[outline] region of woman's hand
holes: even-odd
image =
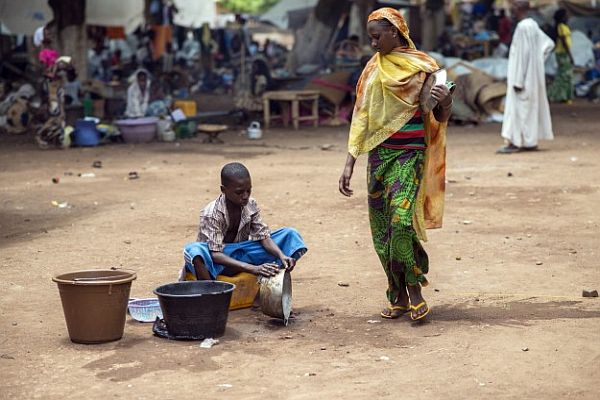
[[[345,196],[349,197],[353,195],[353,191],[350,187],[351,178],[353,174],[353,170],[356,159],[350,154],[348,154],[345,166],[342,174],[339,180],[339,191]]]
[[[443,107],[447,107],[452,102],[452,98],[450,92],[450,91],[446,85],[437,85],[431,88],[431,95],[433,99],[437,101],[437,103]]]

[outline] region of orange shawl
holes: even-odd
[[[356,91],[356,102],[349,135],[348,152],[355,157],[372,150],[404,126],[412,117],[419,107],[419,98],[423,84],[427,75],[439,69],[435,60],[428,55],[417,50],[409,36],[409,30],[401,14],[392,8],[383,8],[375,11],[369,16],[369,21],[382,19],[386,19],[393,24],[408,43],[408,47],[397,48],[388,55],[382,56],[378,53],[369,61],[359,79]],[[425,172],[414,213],[414,228],[421,239],[426,240],[425,228],[438,228],[442,225],[445,185],[445,137],[446,123],[439,123],[430,112],[424,116],[427,147],[425,158]]]

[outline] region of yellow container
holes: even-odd
[[[231,283],[237,285],[233,292],[229,309],[232,310],[247,308],[251,307],[259,289],[259,284],[255,275],[243,272],[233,276],[227,276],[221,275],[217,276],[217,280]]]
[[[197,115],[197,105],[195,101],[191,100],[177,100],[175,101],[174,102],[174,109],[181,109],[187,118],[188,117],[193,117]]]

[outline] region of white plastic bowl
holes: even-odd
[[[154,322],[158,316],[161,320],[163,316],[159,301],[157,298],[148,298],[146,299],[130,299],[128,305],[128,310],[132,318],[140,322]]]

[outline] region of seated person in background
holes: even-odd
[[[219,275],[232,276],[241,272],[247,272],[255,275],[268,277],[276,275],[279,268],[285,268],[291,271],[300,257],[306,253],[307,249],[299,233],[294,228],[282,228],[272,232],[262,220],[256,200],[250,197],[252,186],[249,172],[245,166],[239,163],[229,163],[221,169],[221,195],[214,201],[210,203],[201,211],[199,230],[197,241],[187,244],[184,249],[185,264],[180,274],[180,280],[214,280]]]
[[[77,78],[77,73],[74,67],[72,66],[67,68],[66,73],[67,82],[63,84],[64,90],[65,104],[68,106],[80,106],[81,104],[80,98],[82,93],[82,89],[80,81]]]
[[[366,65],[371,58],[371,56],[365,55],[360,58],[360,63],[358,67],[352,72],[349,78],[348,83],[353,89],[354,92],[356,87],[356,86],[361,75]]]
[[[155,84],[156,88],[152,87],[151,82],[150,75],[146,69],[138,69],[130,79],[131,83],[127,92],[127,105],[125,113],[126,117],[131,118],[135,118],[147,116],[156,116],[168,113],[169,99],[164,97],[161,92],[160,88]]]
[[[263,93],[273,88],[273,84],[269,66],[266,60],[261,57],[255,59],[252,63],[252,67],[250,75],[250,80],[246,79],[244,83],[239,79],[236,83],[237,85],[235,104],[237,108],[251,112],[262,111],[264,105],[262,97]]]

